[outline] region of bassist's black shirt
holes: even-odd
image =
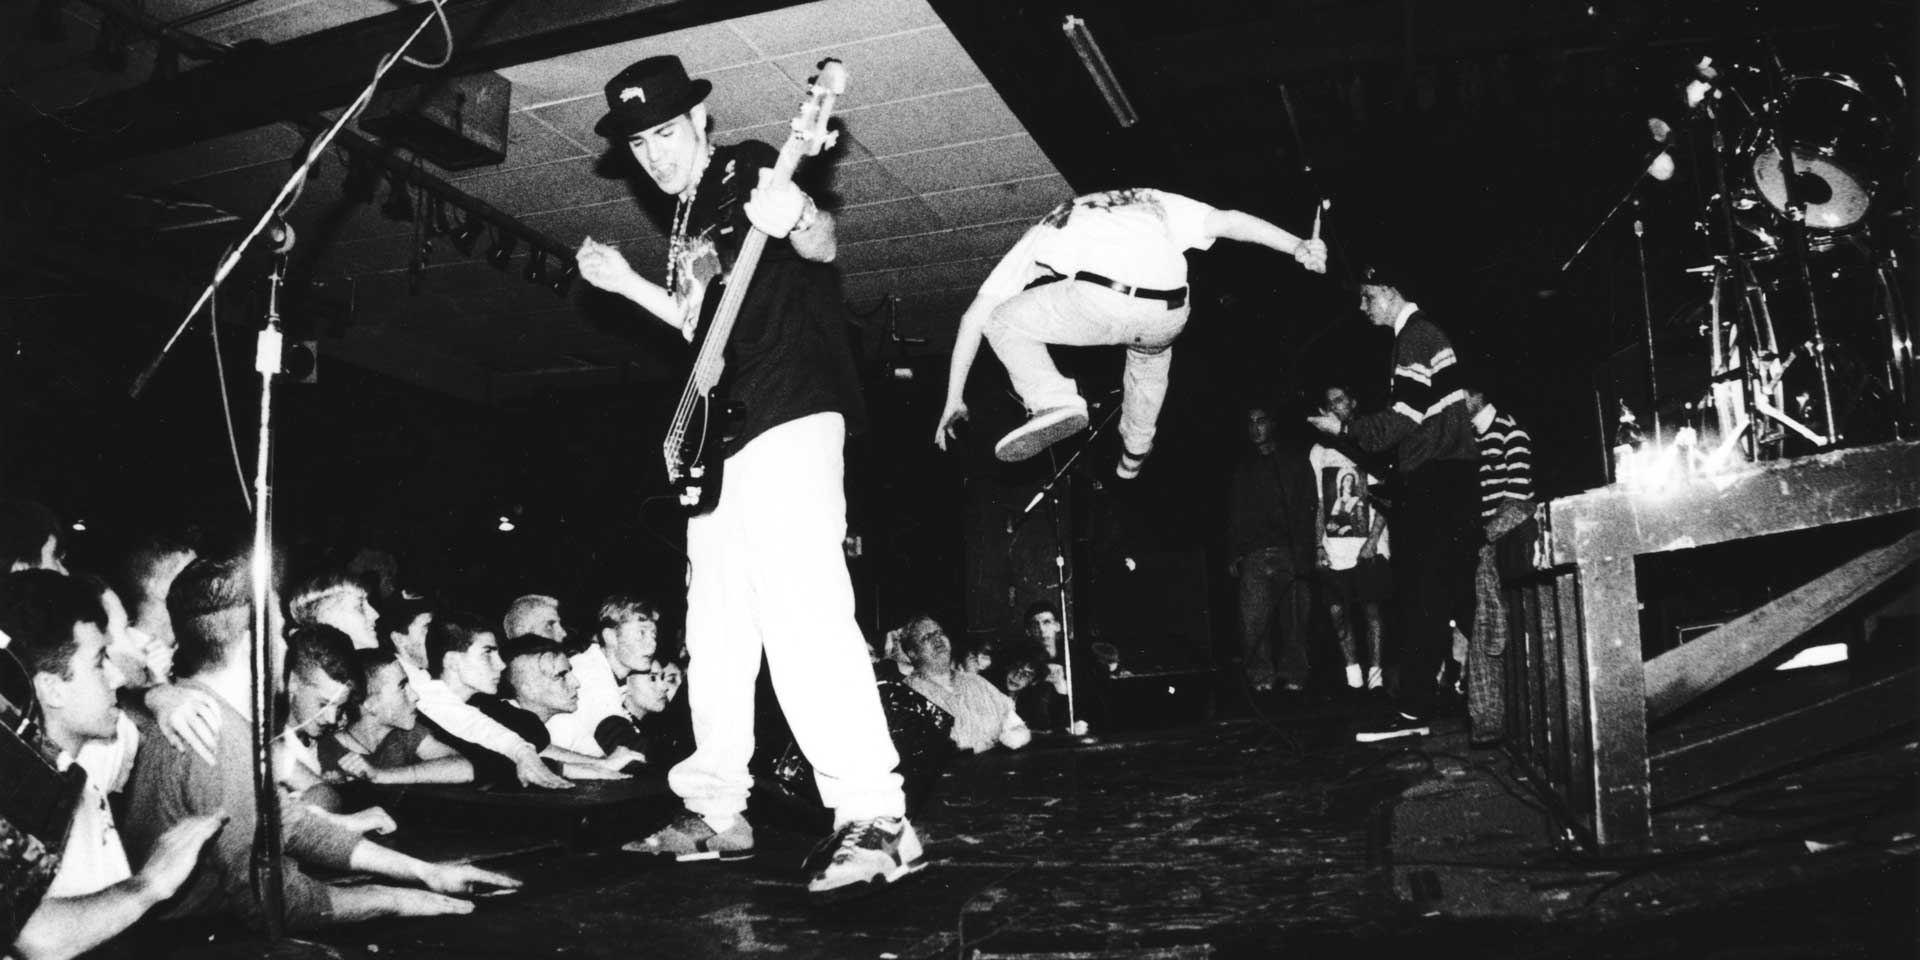
[[[727,457],[770,428],[812,414],[835,410],[844,416],[850,436],[865,428],[864,403],[845,328],[844,308],[837,270],[832,265],[803,260],[787,240],[769,238],[725,350],[726,367],[719,393],[742,409],[732,442],[724,449]],[[756,140],[717,148],[702,177],[688,221],[688,236],[711,239],[720,254],[723,270],[731,272],[735,258],[751,226],[743,208],[758,180],[758,170],[774,166],[778,151]],[[706,294],[709,313],[722,291],[712,288]]]

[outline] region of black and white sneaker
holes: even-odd
[[[1362,744],[1413,736],[1425,736],[1431,732],[1429,724],[1420,718],[1400,710],[1390,708],[1382,712],[1375,722],[1365,725],[1356,731],[1354,739]]]

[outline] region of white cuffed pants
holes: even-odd
[[[747,767],[754,748],[755,687],[763,651],[777,698],[799,745],[815,769],[819,792],[840,826],[849,820],[905,814],[901,780],[864,640],[855,620],[853,595],[845,560],[844,421],[839,413],[807,415],[764,432],[726,460],[717,508],[688,522],[689,576],[687,642],[690,661],[686,680],[697,750],[669,772],[669,785],[693,813],[724,824],[744,812],[752,780]]]

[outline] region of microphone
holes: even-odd
[[[276,217],[270,221],[267,231],[267,237],[273,245],[273,253],[278,254],[285,254],[291,251],[295,242],[295,233],[290,224],[282,218]]]

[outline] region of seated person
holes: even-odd
[[[250,876],[256,823],[256,799],[253,785],[250,570],[245,557],[218,560],[198,559],[178,577],[167,600],[179,642],[175,665],[184,685],[213,695],[222,712],[214,764],[174,750],[143,749],[137,754],[127,792],[127,821],[121,830],[131,861],[143,863],[162,852],[162,840],[177,823],[224,810],[232,817],[179,892],[156,912],[170,918],[230,915],[257,924],[261,915]],[[422,862],[315,817],[306,804],[284,802],[280,811],[285,858],[282,867],[285,913],[288,929],[298,930],[388,916],[417,916],[472,912],[472,902],[449,895],[519,885],[504,875],[462,864]],[[305,868],[310,865],[368,873],[384,879],[422,884],[425,890],[382,883],[335,885],[314,880]],[[269,638],[269,666],[283,670],[287,647],[277,632]],[[143,743],[151,744],[150,719],[141,719]]]
[[[914,617],[903,629],[902,644],[915,668],[906,681],[914,690],[953,716],[952,742],[963,749],[982,754],[998,744],[1014,750],[1027,745],[1032,735],[1015,710],[1013,701],[979,676],[963,672],[954,665],[950,642],[940,624],[925,615]]]
[[[384,649],[355,651],[363,679],[363,693],[351,720],[331,736],[318,740],[318,751],[324,770],[347,777],[379,784],[471,783],[475,775],[472,763],[450,747],[435,739],[426,725],[419,722],[416,694],[394,653]]]
[[[487,622],[471,614],[455,613],[436,618],[428,632],[428,656],[436,678],[453,698],[473,708],[533,746],[544,759],[558,763],[572,779],[602,779],[620,776],[618,769],[633,758],[623,755],[615,764],[605,757],[592,757],[552,745],[541,715],[523,705],[510,704],[500,696],[502,677],[507,668],[498,641]],[[549,716],[577,706],[577,688],[569,684],[570,664],[555,642],[535,637],[549,646],[535,652],[528,643],[513,651],[516,659],[538,660],[538,653],[550,652],[559,664],[532,662],[521,665],[521,688],[531,693],[530,700]],[[513,783],[496,754],[440,729],[436,735],[474,764],[477,782],[491,786],[505,786]]]
[[[106,652],[109,617],[93,587],[47,570],[30,570],[0,577],[0,633],[10,638],[7,650],[25,670],[37,711],[35,742],[62,771],[79,764],[87,776],[61,851],[59,865],[42,899],[20,928],[7,956],[31,960],[72,957],[87,952],[115,937],[177,891],[191,871],[207,841],[227,822],[224,813],[185,818],[168,830],[135,876],[118,834],[108,794],[119,786],[79,760],[90,746],[116,740],[122,716],[114,698],[120,675]]]
[[[596,734],[602,723],[622,718],[625,679],[636,670],[651,669],[658,642],[660,611],[656,605],[629,594],[615,594],[602,603],[599,612],[599,629],[583,650],[571,655],[572,672],[579,685],[579,707],[573,712],[556,715],[546,722],[554,744],[589,755],[603,752]]]
[[[1050,665],[1045,649],[1036,641],[1024,637],[1007,643],[998,650],[995,667],[988,672],[988,677],[997,680],[996,686],[1013,700],[1016,711],[1036,730],[1064,730],[1067,725],[1067,699],[1050,683],[1044,681]]]
[[[649,660],[647,668],[633,670],[624,678],[621,716],[604,719],[595,730],[596,743],[608,753],[623,746],[641,755],[645,763],[663,771],[692,752],[690,716],[684,710],[672,711],[675,699],[683,684],[683,671],[678,662]]]

